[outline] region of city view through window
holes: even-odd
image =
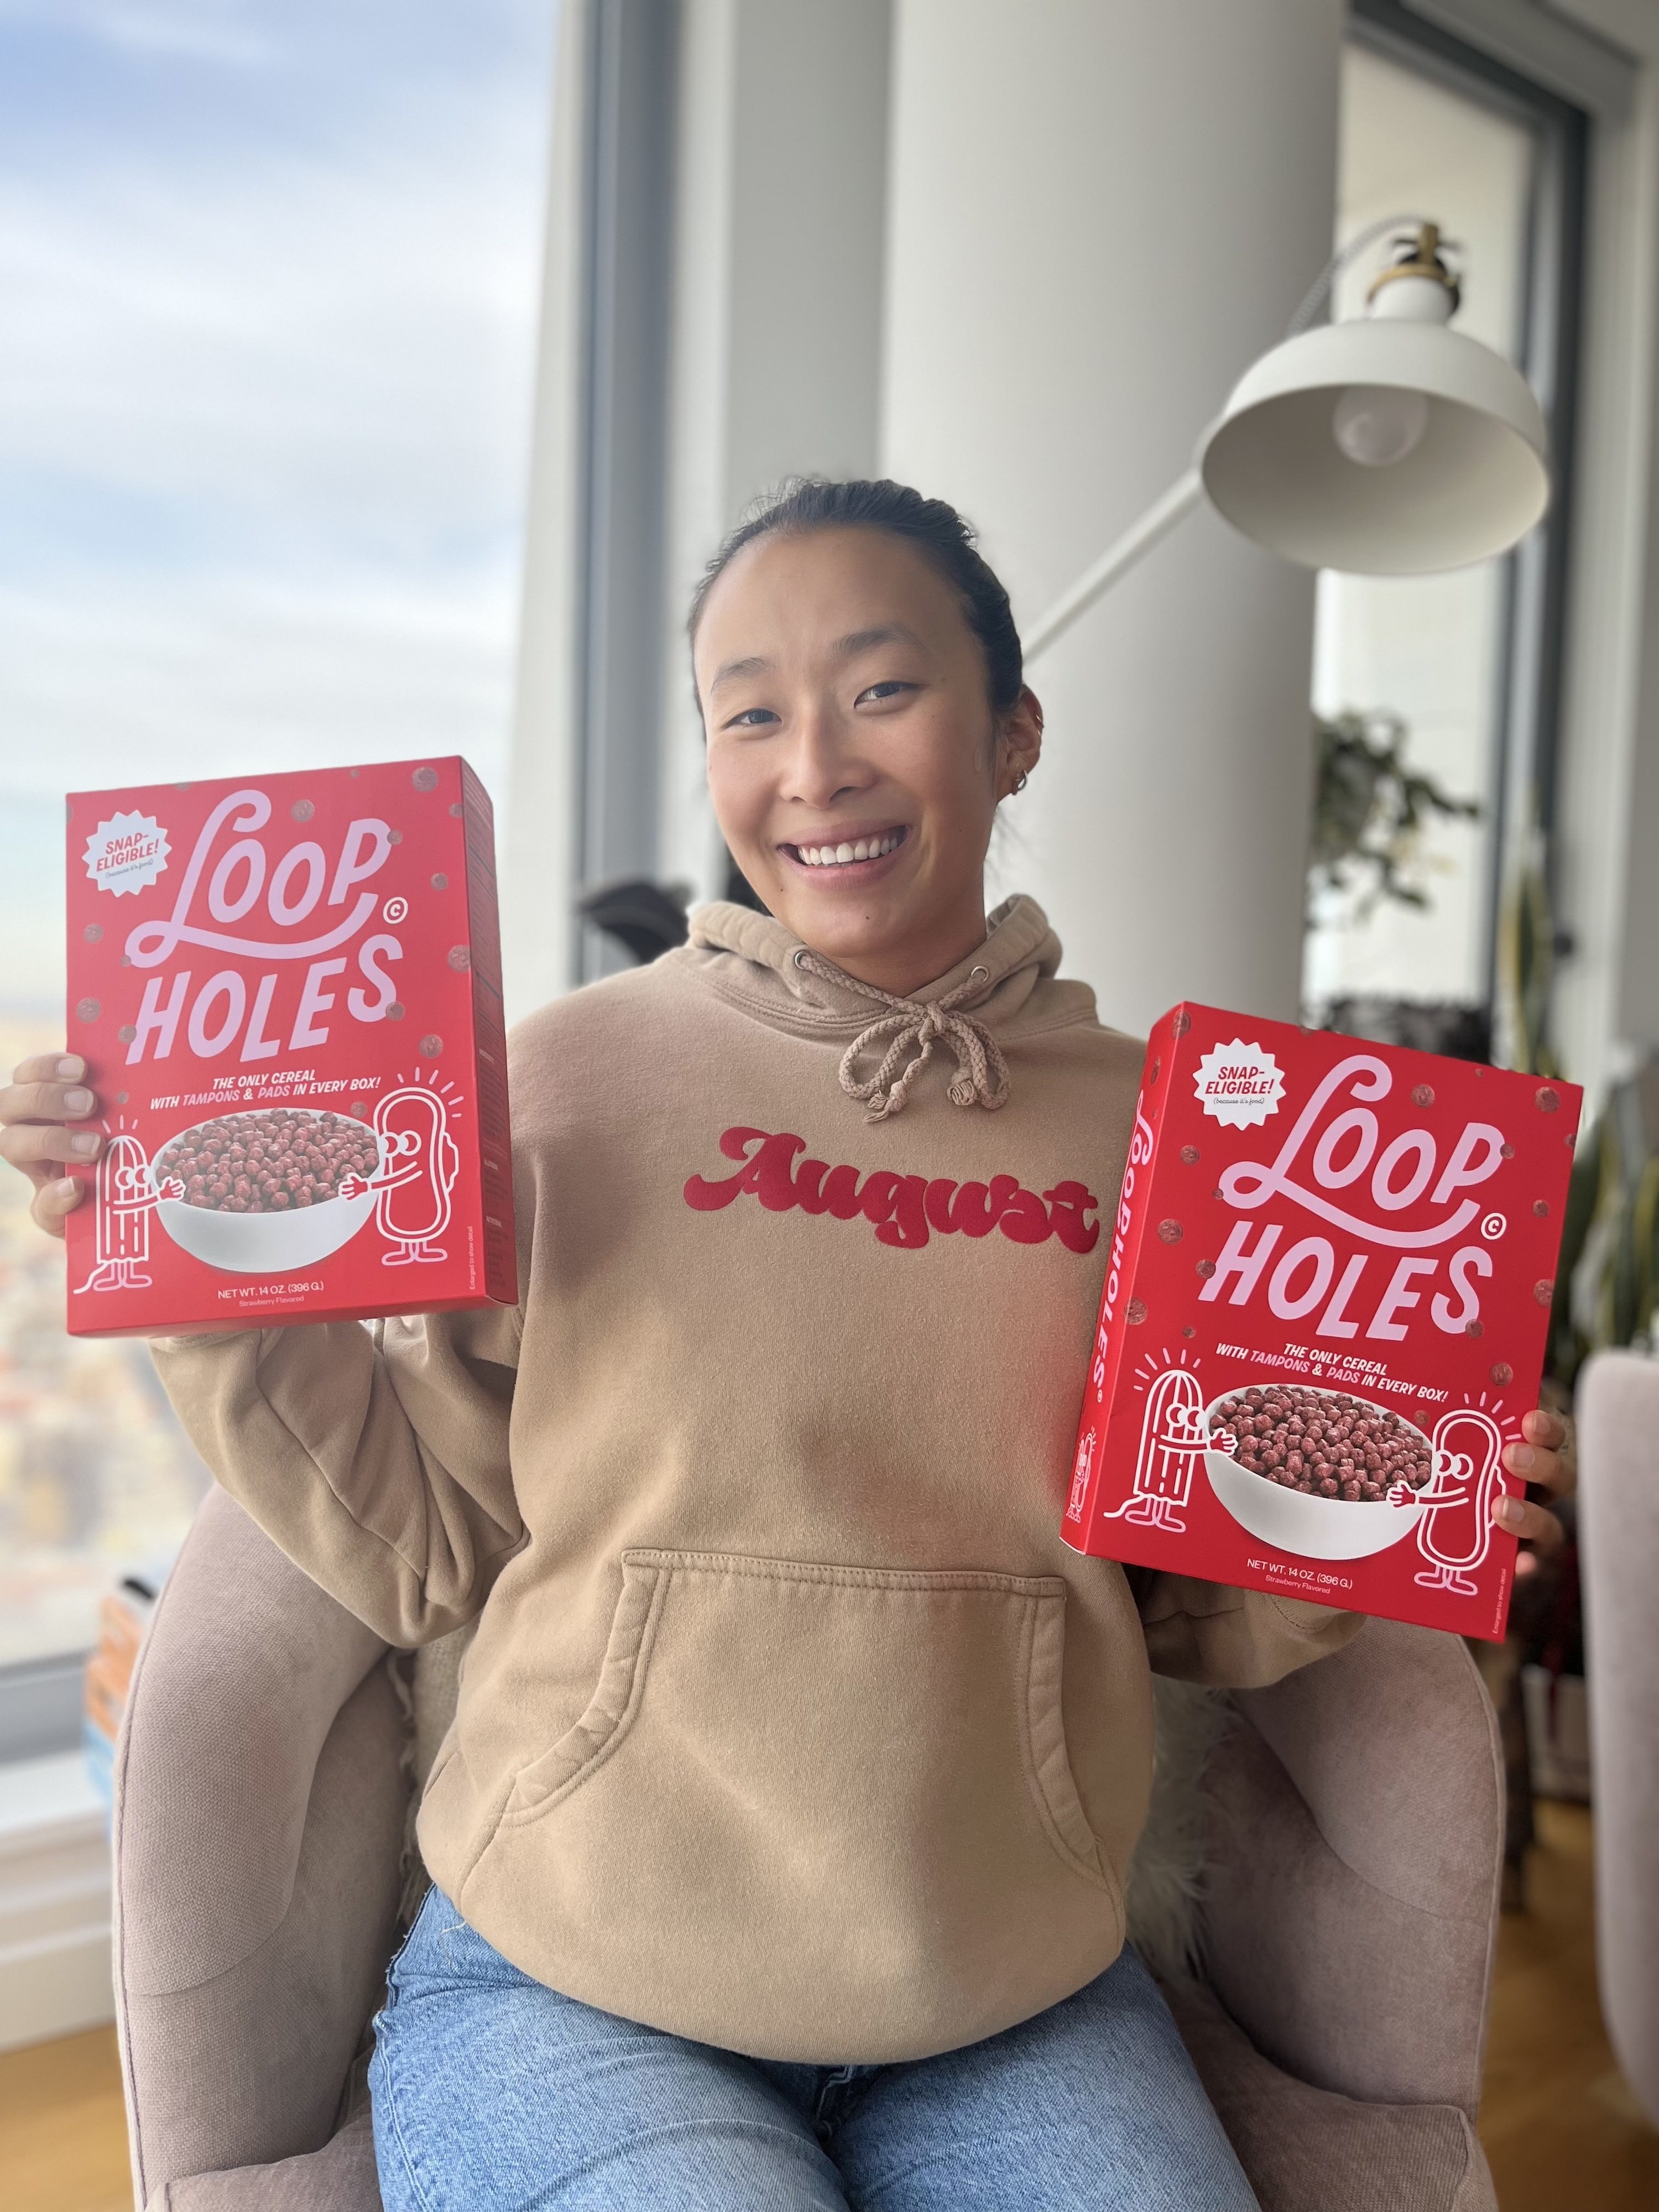
[[[245,0],[158,0],[136,9],[0,9],[0,276],[8,302],[0,348],[0,1066],[62,1046],[64,791],[462,751],[503,805],[538,294],[554,0],[374,0],[346,10],[302,0],[276,11]],[[167,1407],[142,1342],[65,1336],[64,1249],[33,1228],[24,1178],[0,1170],[0,1665],[88,1645],[100,1596],[121,1572],[176,1548],[210,1478]]]

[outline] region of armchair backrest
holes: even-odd
[[[1392,2103],[1455,2103],[1474,2119],[1478,2105],[1503,1850],[1504,1779],[1495,1718],[1466,1646],[1451,1635],[1373,1619],[1344,1650],[1268,1687],[1235,1694],[1243,1724],[1223,1740],[1211,1772],[1212,1874],[1205,1912],[1206,1975],[1224,2004],[1262,2052],[1303,2081],[1356,2098]]]

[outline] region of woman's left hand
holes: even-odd
[[[1575,1485],[1576,1470],[1570,1453],[1564,1449],[1569,1441],[1568,1424],[1559,1415],[1540,1408],[1525,1414],[1522,1422],[1522,1441],[1506,1446],[1502,1462],[1510,1474],[1560,1498],[1570,1494]],[[1512,1495],[1501,1495],[1493,1500],[1492,1517],[1498,1525],[1519,1537],[1534,1542],[1540,1554],[1547,1555],[1559,1547],[1565,1537],[1561,1523],[1549,1508]]]

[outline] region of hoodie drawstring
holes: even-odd
[[[971,1015],[955,1012],[956,1004],[988,979],[988,969],[977,965],[964,982],[937,1000],[925,1003],[890,994],[848,975],[802,947],[794,953],[795,963],[827,982],[847,988],[891,1010],[862,1030],[843,1054],[839,1069],[840,1085],[848,1096],[866,1105],[866,1121],[878,1122],[903,1109],[911,1085],[929,1062],[936,1041],[950,1046],[958,1065],[947,1092],[953,1104],[995,1110],[1006,1104],[1011,1086],[1006,1060],[988,1029]],[[859,1058],[888,1040],[882,1061],[873,1075],[860,1080],[856,1072]]]

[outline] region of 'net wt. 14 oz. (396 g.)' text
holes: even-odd
[[[516,1297],[505,1060],[490,803],[465,762],[446,759],[72,795],[68,802],[69,926],[68,1045],[86,1060],[104,1141],[84,1200],[69,1218],[69,1327],[71,1334],[152,1333],[395,1314],[502,1301]]]
[[[1494,1639],[1503,1637],[1514,1571],[1516,1540],[1492,1522],[1494,1498],[1521,1487],[1500,1460],[1536,1401],[1581,1096],[1576,1086],[1187,1005],[1165,1016],[1151,1038],[1108,1262],[1063,1534],[1081,1552]]]

